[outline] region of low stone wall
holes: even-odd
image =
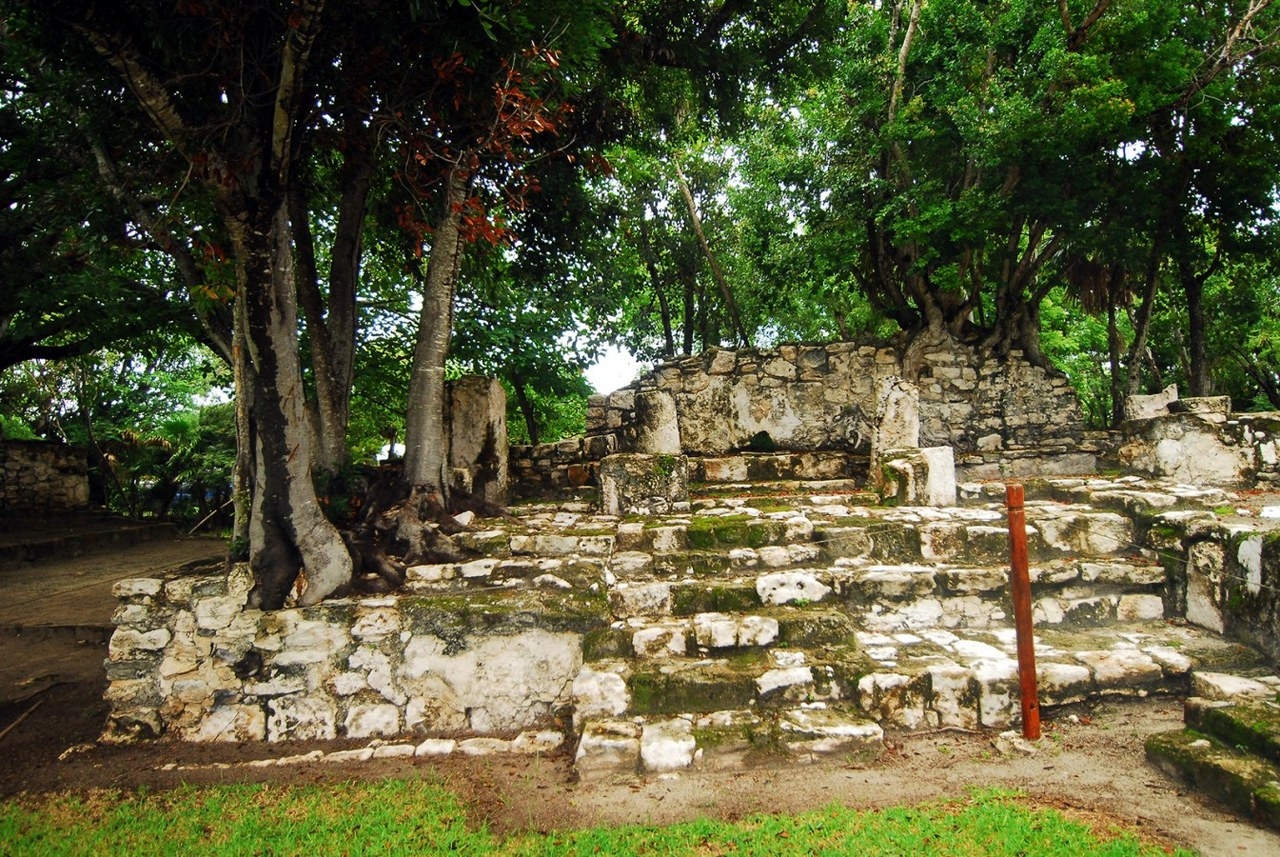
[[[893,348],[845,343],[782,346],[767,351],[718,349],[660,366],[628,388],[589,400],[587,438],[610,437],[619,451],[635,451],[641,421],[637,405],[654,393],[666,393],[674,400],[682,452],[694,456],[719,456],[746,449],[807,451],[834,450],[863,451],[869,447],[878,386],[883,379],[902,376],[919,387],[921,446],[953,446],[961,479],[984,479],[1008,476],[1087,473],[1096,469],[1096,455],[1104,449],[1099,437],[1086,434],[1078,399],[1065,377],[1028,364],[1016,351],[1007,362],[983,357],[970,348],[952,341],[917,350],[908,366]]]
[[[376,737],[461,731],[500,734],[543,724],[571,703],[571,683],[582,667],[583,633],[580,618],[551,612],[485,611],[483,598],[403,596],[331,601],[314,607],[266,612],[243,609],[252,578],[243,565],[229,574],[124,580],[114,587],[119,602],[107,660],[109,714],[104,740],[119,741],[163,736],[192,741],[299,740]]]
[[[1121,465],[1131,470],[1192,484],[1243,486],[1280,484],[1280,413],[1233,414],[1227,396],[1174,400],[1163,413],[1152,412],[1124,424],[1124,440],[1117,453]]]
[[[59,443],[9,440],[0,442],[0,514],[19,514],[31,511],[74,510],[86,508],[89,501],[89,486],[87,472],[87,458],[84,450]]]
[[[1280,664],[1280,531],[1238,520],[1223,520],[1203,513],[1171,512],[1157,517],[1148,534],[1147,544],[1156,550],[1168,573],[1170,610],[1192,623],[1263,651],[1273,664]]]
[[[573,437],[556,442],[533,445],[514,445],[510,447],[509,458],[511,494],[520,499],[544,496],[551,496],[568,489],[598,484],[598,465],[602,459],[616,451],[616,439],[611,434],[589,438]]]

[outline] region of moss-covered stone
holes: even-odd
[[[884,524],[874,532],[872,539],[872,555],[881,561],[894,563],[909,562],[921,558],[920,533],[914,526],[904,525],[892,526]]]
[[[1209,734],[1230,746],[1246,750],[1280,765],[1280,710],[1262,703],[1238,703],[1230,706],[1194,706],[1189,704],[1187,708],[1187,723],[1199,731]]]
[[[631,632],[625,628],[604,627],[588,631],[583,638],[583,661],[588,662],[619,658],[630,658],[633,653]]]
[[[757,519],[749,522],[747,526],[746,539],[747,546],[755,548],[784,543],[785,539],[786,526],[783,522],[771,520],[761,520]]]
[[[1268,790],[1259,795],[1271,783],[1280,781],[1280,769],[1266,761],[1225,746],[1220,742],[1199,732],[1188,729],[1154,735],[1146,740],[1147,757],[1164,770],[1179,775],[1194,785],[1196,789],[1246,817],[1260,817],[1273,805],[1273,793]]]
[[[824,646],[856,646],[855,628],[850,618],[842,612],[826,610],[791,610],[775,615],[779,622],[779,641],[787,646],[801,648]]]
[[[675,586],[672,590],[672,614],[679,616],[689,616],[706,612],[735,613],[753,611],[759,609],[761,603],[754,585],[746,583],[713,585],[691,584]]]
[[[690,573],[699,576],[711,576],[723,574],[730,570],[731,564],[727,552],[710,550],[712,551],[683,551],[655,553],[653,567],[656,572],[674,575],[684,575]]]
[[[746,707],[754,701],[756,688],[753,673],[741,670],[726,662],[719,662],[665,672],[657,668],[633,673],[627,682],[631,697],[631,708],[634,713],[642,715],[725,710]]]

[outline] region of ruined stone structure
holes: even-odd
[[[419,600],[410,595],[328,602],[314,607],[266,612],[244,609],[252,578],[246,566],[239,566],[229,575],[125,580],[115,586],[119,606],[106,662],[112,709],[105,738],[110,741],[166,736],[190,741],[309,740],[465,731],[484,733],[512,731],[542,723],[570,703],[569,688],[582,663],[583,621],[570,610],[555,611],[545,603],[525,612],[505,604],[501,618],[483,611],[483,598],[472,598],[465,611],[457,600]],[[456,572],[461,581],[494,563],[481,560],[480,569],[464,567]]]
[[[8,441],[0,441],[0,514],[23,513],[33,511],[76,510],[86,508],[90,499],[87,471],[87,458],[84,450],[62,444],[38,441]]]
[[[1234,414],[1229,397],[1208,397],[1178,398],[1176,385],[1159,394],[1136,397],[1139,401],[1126,407],[1125,440],[1116,453],[1122,466],[1135,471],[1194,484],[1250,486],[1256,483],[1274,485],[1280,482],[1280,416],[1274,413]]]
[[[617,452],[689,455],[691,480],[702,481],[704,465],[718,470],[720,460],[776,451],[826,454],[822,472],[805,472],[806,459],[798,458],[787,476],[752,474],[750,478],[845,478],[856,460],[865,479],[879,405],[877,392],[888,379],[901,378],[918,391],[916,445],[924,447],[953,446],[958,479],[968,480],[1033,475],[1070,475],[1094,472],[1110,441],[1105,433],[1085,431],[1079,401],[1065,377],[1028,364],[1016,353],[1007,361],[980,357],[972,348],[952,342],[920,350],[907,366],[894,348],[844,343],[782,346],[765,351],[713,349],[701,355],[661,365],[629,387],[590,399],[585,437],[534,446],[511,447],[511,483],[514,496],[537,496],[596,482],[600,460]],[[847,460],[834,473],[828,459],[843,454]]]
[[[509,485],[509,447],[506,423],[506,391],[495,377],[465,376],[448,383],[450,451],[449,464],[454,484],[492,503],[502,505],[507,501]]]
[[[665,448],[644,448],[653,420],[646,415],[669,406],[677,421],[679,446],[686,455],[714,457],[745,450],[869,452],[878,384],[891,377],[905,378],[919,389],[919,445],[954,447],[960,479],[975,479],[1093,472],[1102,444],[1084,429],[1078,398],[1064,377],[1027,364],[1016,352],[1008,362],[982,358],[972,349],[952,342],[921,350],[907,366],[895,349],[845,343],[821,345],[785,345],[768,351],[712,349],[705,354],[660,366],[632,386],[590,401],[586,436],[602,451],[672,452]]]

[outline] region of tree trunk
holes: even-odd
[[[232,342],[234,388],[236,392],[234,407],[236,439],[236,455],[232,476],[232,496],[234,508],[233,533],[228,557],[233,563],[249,560],[250,526],[254,480],[252,404],[250,392],[250,372],[246,342],[247,321],[244,301],[237,299],[235,303]]]
[[[739,314],[738,307],[728,283],[716,257],[710,247],[688,182],[678,163],[673,160],[673,164],[677,178],[678,185],[687,208],[691,224],[703,255],[706,259],[718,288],[725,303],[735,335],[743,348],[748,347],[750,343]],[[706,344],[704,334],[704,349]]]
[[[1151,250],[1144,285],[1142,302],[1138,309],[1134,324],[1134,339],[1128,352],[1125,398],[1139,394],[1141,389],[1141,368],[1154,307],[1159,275],[1159,270],[1163,255],[1163,243],[1157,235]]]
[[[249,560],[256,580],[249,605],[271,610],[282,607],[301,569],[305,569],[306,583],[299,597],[300,606],[314,604],[352,580],[352,560],[340,535],[323,514],[312,483],[312,450],[298,348],[296,295],[286,207],[281,204],[251,220],[230,218],[227,226],[235,244],[241,301],[244,307],[247,391],[251,395],[255,483],[250,526]]]
[[[344,135],[345,153],[334,243],[330,259],[327,304],[321,293],[310,224],[308,198],[297,182],[290,196],[290,217],[298,260],[298,282],[299,296],[311,342],[311,360],[315,391],[313,420],[316,437],[316,469],[335,475],[348,463],[347,433],[349,422],[356,333],[356,291],[362,256],[362,233],[375,156],[373,135],[358,117]]]
[[[464,187],[460,177],[452,173],[447,181],[445,206],[434,234],[427,270],[423,301],[410,381],[405,429],[405,455],[403,481],[408,488],[424,487],[437,489],[443,497],[448,488],[446,475],[448,450],[445,413],[445,364],[449,349],[452,329],[452,308],[461,248],[460,226]]]
[[[1124,347],[1118,325],[1118,302],[1114,293],[1108,307],[1108,342],[1110,373],[1111,417],[1110,425],[1114,427],[1120,424],[1124,418],[1125,387],[1122,375],[1121,353]]]
[[[669,303],[660,275],[653,257],[647,221],[647,206],[640,219],[640,251],[659,305],[664,337],[664,357],[671,360],[675,355],[675,342]]]
[[[524,381],[519,375],[515,375],[511,380],[513,390],[525,421],[530,444],[535,446],[540,443],[540,431],[534,406],[528,395]]]

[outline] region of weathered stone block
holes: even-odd
[[[601,462],[600,473],[602,508],[605,514],[616,515],[665,511],[675,503],[688,503],[687,459],[678,455],[655,455],[620,454],[608,456]]]

